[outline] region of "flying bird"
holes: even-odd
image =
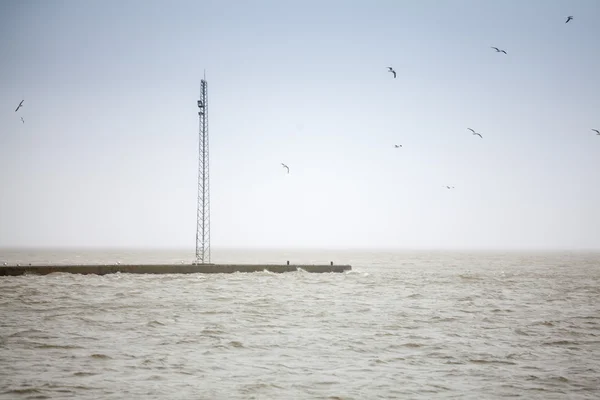
[[[568,22],[573,19],[573,16],[568,16],[568,17],[565,23],[569,23]]]
[[[454,186],[443,186],[446,187],[448,189],[454,189]]]
[[[393,69],[392,67],[388,67],[389,72],[393,73],[394,77],[395,79],[396,77],[396,73]]]
[[[397,145],[394,145],[395,148],[399,148],[403,146],[401,145],[395,144]]]
[[[600,130],[596,129],[592,129],[592,131],[596,132],[597,135],[600,135]]]
[[[15,111],[16,112],[22,107],[24,100],[22,100],[19,104]]]
[[[504,50],[502,50],[496,47],[490,47],[496,50],[496,52],[501,52],[505,54],[506,54],[508,53]]]
[[[282,163],[281,164],[282,166],[287,169],[287,173],[289,174],[289,168],[286,164]]]
[[[22,116],[21,119],[21,120],[24,125],[25,122],[23,118]]]
[[[479,133],[475,131],[471,128],[469,128],[467,129],[471,131],[473,135],[478,135],[481,139],[482,137],[483,136]]]

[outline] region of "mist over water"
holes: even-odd
[[[600,394],[600,254],[582,253],[418,253],[214,250],[213,262],[325,263],[350,263],[354,270],[340,274],[283,273],[159,275],[114,274],[105,276],[60,274],[0,277],[0,399],[76,398],[81,399],[252,399],[312,399],[441,398],[484,399],[512,396],[546,399],[596,399]],[[0,262],[39,263],[189,262],[194,257],[190,252],[130,251],[0,251]]]

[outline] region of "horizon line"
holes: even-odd
[[[330,251],[353,252],[373,252],[396,253],[419,252],[448,252],[453,253],[462,252],[484,253],[497,252],[545,252],[549,253],[578,252],[600,253],[600,248],[588,248],[584,247],[576,248],[559,247],[561,248],[531,247],[475,247],[471,248],[463,247],[402,247],[380,246],[286,246],[272,246],[224,245],[222,246],[211,246],[211,251],[279,251],[326,252]],[[23,245],[19,246],[0,246],[0,253],[4,251],[120,251],[185,251],[195,255],[194,246],[108,246],[94,245],[64,246],[60,245],[46,246]]]

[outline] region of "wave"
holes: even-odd
[[[511,361],[497,360],[476,359],[469,359],[468,361],[475,364],[501,364],[512,365],[516,365],[516,363]]]
[[[50,344],[46,344],[40,343],[42,344],[35,344],[35,348],[40,349],[68,349],[66,350],[73,349],[83,349],[84,347],[73,345],[62,345]]]
[[[99,354],[93,354],[89,357],[96,359],[112,359],[112,357],[108,356],[109,355]]]

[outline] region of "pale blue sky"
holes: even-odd
[[[600,137],[590,130],[600,127],[600,1],[274,1],[39,1],[0,2],[0,247],[195,247],[198,124],[196,102],[203,69],[208,73],[211,156],[212,246],[445,249],[600,249]],[[386,66],[393,66],[399,76],[393,80]],[[468,126],[483,134],[483,140],[470,134]],[[506,49],[507,55],[496,53],[490,46]],[[288,164],[292,172],[287,176],[280,163]],[[23,109],[13,112],[21,99],[25,99]]]

